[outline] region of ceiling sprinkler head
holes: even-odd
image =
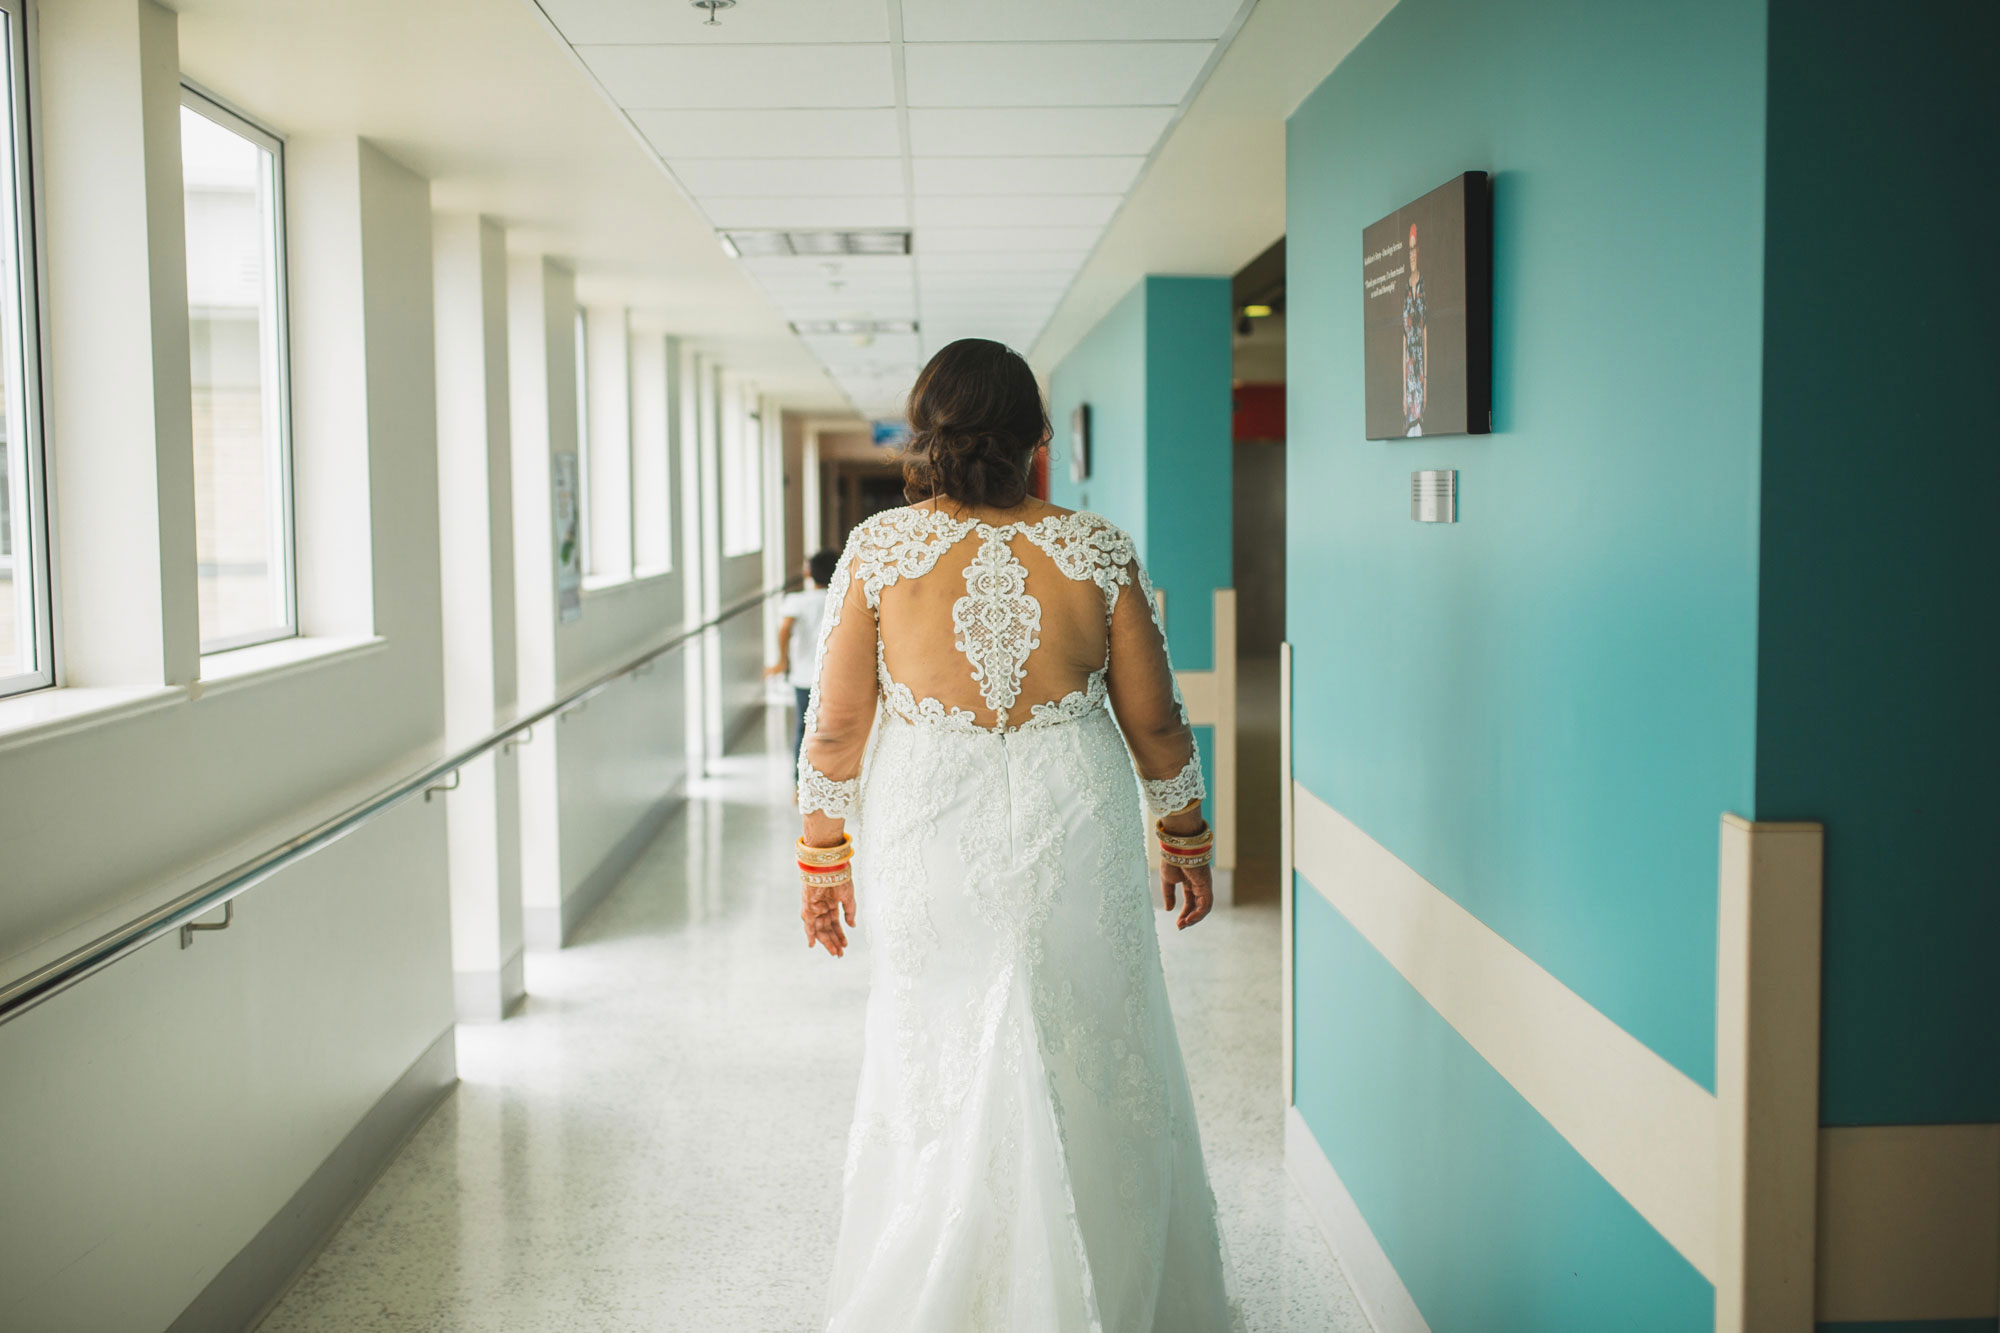
[[[693,7],[708,13],[704,26],[719,26],[718,16],[719,11],[734,7],[738,0],[689,0]]]

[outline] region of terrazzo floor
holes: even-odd
[[[839,1181],[859,1062],[868,963],[859,951],[840,961],[803,947],[787,845],[796,828],[783,764],[767,751],[789,749],[783,713],[775,711],[759,752],[726,759],[562,952],[529,956],[525,1006],[506,1023],[459,1028],[460,1085],[412,1139],[317,1259],[259,1327],[266,1333],[786,1333],[816,1329],[839,1216]],[[1235,1280],[1251,1333],[1367,1333],[1368,1325],[1282,1165],[1279,1026],[1279,922],[1274,906],[1221,911],[1191,932],[1161,931],[1171,992]]]

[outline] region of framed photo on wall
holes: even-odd
[[[1088,479],[1090,474],[1090,409],[1088,403],[1081,403],[1074,409],[1071,420],[1070,474],[1073,481],[1081,482]]]
[[[564,624],[580,619],[583,564],[579,455],[572,450],[552,455],[552,493],[558,620]]]
[[[1364,370],[1366,438],[1373,439],[1488,433],[1491,429],[1491,212],[1487,173],[1467,172],[1363,229]]]

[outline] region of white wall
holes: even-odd
[[[669,339],[661,373],[602,377],[669,400],[644,404],[647,432],[668,425],[666,486],[648,478],[631,503],[668,507],[673,570],[591,587],[579,621],[558,625],[554,598],[548,458],[576,446],[575,275],[560,259],[506,253],[496,221],[432,218],[430,184],[366,140],[321,130],[286,140],[300,638],[203,659],[197,654],[175,16],[148,0],[43,0],[40,60],[49,237],[51,441],[65,688],[0,703],[0,976],[12,978],[337,811],[518,709],[532,709],[761,586],[761,555],[716,558],[714,363],[692,364]],[[685,697],[703,655],[689,651],[606,691],[516,752],[467,772],[467,803],[413,801],[242,897],[229,930],[155,944],[0,1029],[0,1328],[118,1333],[167,1327],[260,1233],[410,1071],[447,1086],[456,971],[504,969],[525,935],[559,943],[677,803],[703,716]],[[760,703],[761,617],[752,613],[709,641],[717,723],[737,731]],[[510,924],[505,880],[518,873],[522,906]]]
[[[293,141],[290,154],[299,478],[302,612],[309,628],[336,622],[343,635],[201,664],[202,683],[183,686],[157,642],[191,643],[192,507],[161,506],[158,526],[96,531],[127,549],[127,585],[109,622],[80,578],[65,609],[64,650],[92,642],[93,686],[134,701],[128,710],[73,716],[66,730],[0,731],[1,953],[10,976],[267,844],[439,744],[443,728],[431,321],[431,230],[427,183],[370,146],[350,138]],[[183,952],[170,937],[0,1029],[0,1284],[8,1327],[107,1331],[163,1328],[277,1211],[381,1094],[449,1029],[452,1018],[443,807],[411,804],[257,890],[239,905],[236,924]],[[97,208],[107,133],[145,141],[149,170],[179,172],[172,16],[138,0],[65,0],[44,6],[41,55],[51,220]],[[83,395],[107,396],[102,378],[57,378],[50,445],[65,503],[87,523],[95,487],[125,450],[142,460],[187,446],[162,413],[157,434],[85,406]],[[128,230],[51,228],[52,298],[78,321],[94,293],[82,270],[106,260],[65,247],[147,244],[145,215],[123,211]],[[154,302],[186,302],[164,278],[147,287]],[[104,107],[147,117],[142,136]],[[57,341],[74,366],[85,347]],[[330,514],[335,498],[359,513]]]

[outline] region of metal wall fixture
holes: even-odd
[[[186,950],[192,946],[195,932],[227,930],[233,923],[235,903],[233,899],[224,904],[224,915],[221,921],[212,923],[203,923],[190,920],[181,925],[179,936],[181,949]]]
[[[473,743],[378,791],[347,809],[50,962],[0,985],[0,1025],[5,1023],[169,933],[178,933],[184,949],[191,944],[194,931],[224,930],[232,923],[235,898],[410,800],[436,789],[450,790],[442,781],[478,758],[532,732],[537,723],[575,709],[620,680],[798,585],[796,578],[741,600],[710,620],[677,633],[657,645]],[[202,924],[195,919],[219,908],[227,909],[221,922]]]
[[[1456,523],[1458,519],[1458,472],[1454,470],[1422,470],[1411,473],[1411,517],[1414,521],[1430,523]]]

